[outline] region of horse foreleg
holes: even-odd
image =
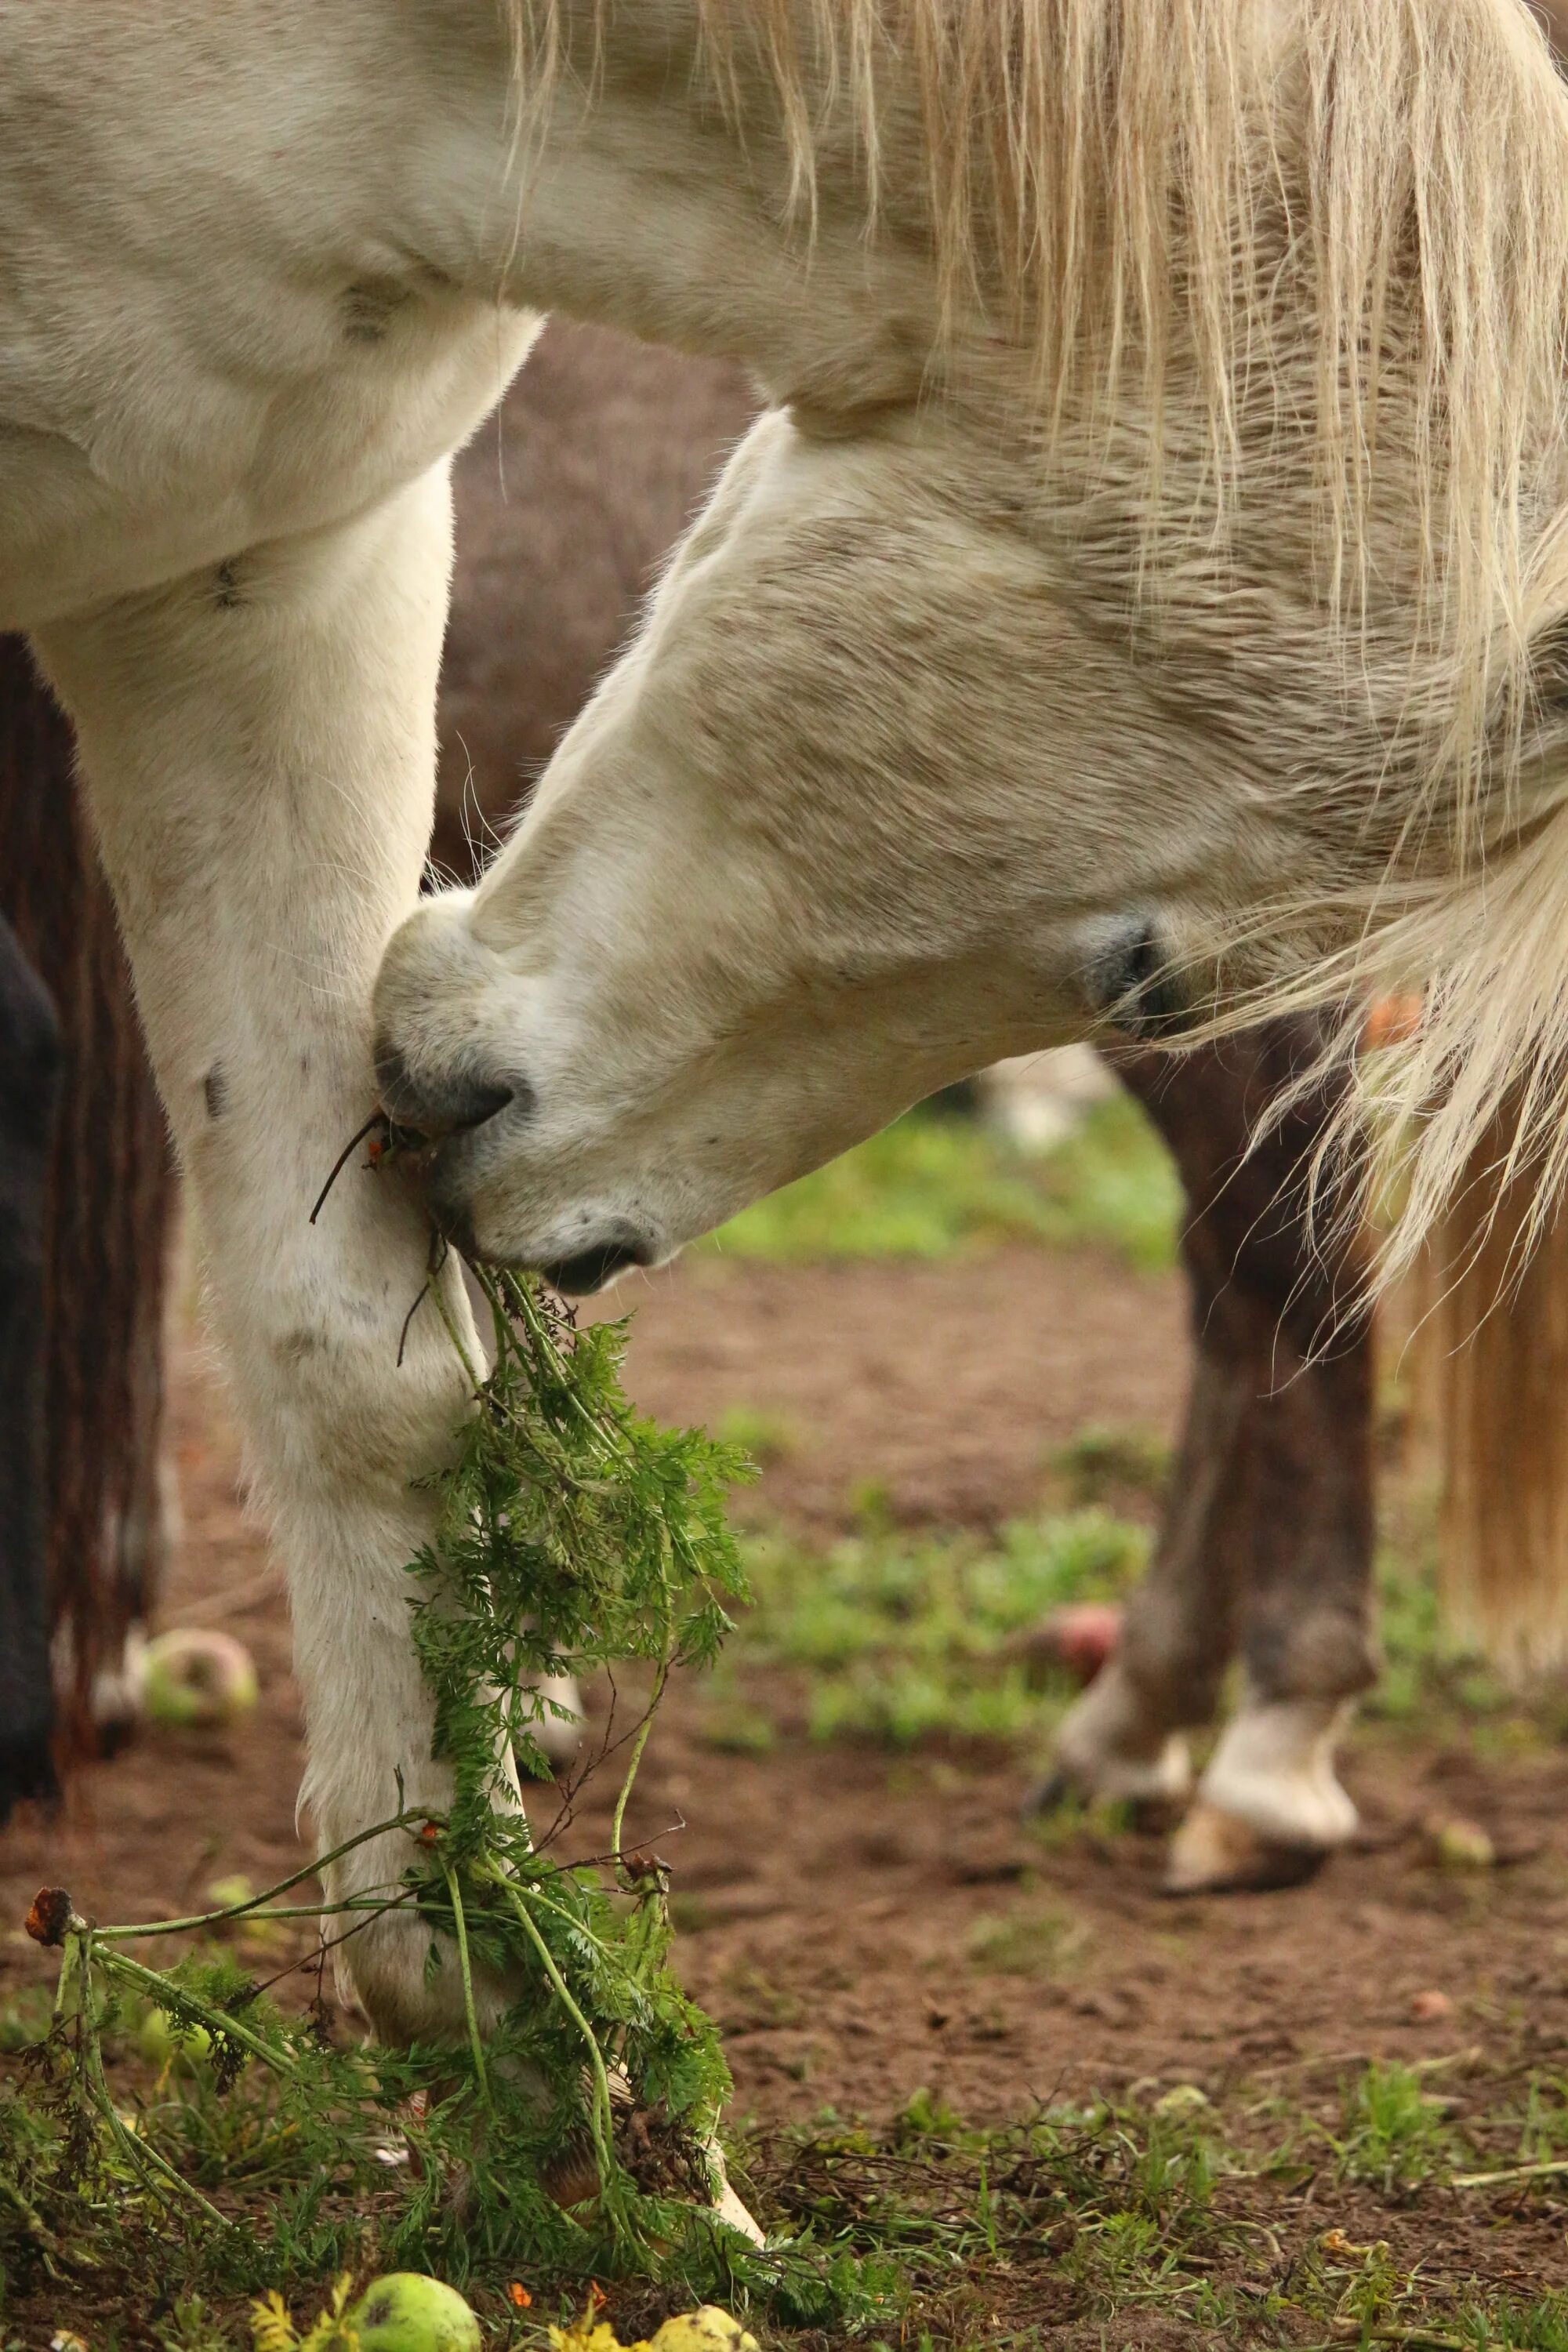
[[[1355,1832],[1356,1813],[1334,1770],[1334,1746],[1353,1698],[1374,1676],[1369,1622],[1373,1548],[1370,1335],[1365,1317],[1365,1255],[1352,1205],[1325,1178],[1315,1224],[1308,1216],[1307,1172],[1344,1082],[1338,1076],[1296,1095],[1283,1117],[1253,1141],[1262,1114],[1310,1067],[1323,1039],[1317,1023],[1300,1018],[1274,1022],[1163,1075],[1142,1055],[1125,1071],[1163,1127],[1188,1190],[1189,1215],[1184,1238],[1199,1346],[1220,1349],[1237,1404],[1214,1535],[1213,1568],[1227,1650],[1238,1646],[1246,1672],[1241,1701],[1204,1773],[1195,1804],[1173,1842],[1167,1882],[1174,1888],[1274,1885],[1303,1876]]]
[[[413,1484],[447,1457],[470,1388],[440,1318],[428,1306],[404,1327],[427,1280],[428,1231],[397,1181],[347,1169],[313,1224],[310,1209],[341,1148],[373,1109],[370,988],[386,938],[416,899],[431,818],[434,767],[433,716],[449,560],[449,501],[444,472],[409,488],[365,517],[40,633],[39,650],[76,721],[82,765],[131,954],[141,1008],[184,1172],[215,1326],[239,1403],[253,1474],[287,1566],[310,1751],[305,1795],[326,1849],[410,1806],[442,1805],[448,1784],[431,1757],[432,1707],[409,1638],[407,1566],[432,1535],[435,1499]],[[352,1985],[384,2034],[428,2031],[455,2010],[457,1970],[426,1980],[427,1935],[390,1919],[356,1934],[344,1949]],[[395,1885],[414,1848],[401,1833],[363,1847],[331,1874],[334,1895]],[[446,1274],[444,1307],[459,1329],[468,1321],[461,1284]]]
[[[56,1788],[50,1751],[54,1717],[47,1575],[44,1413],[44,1269],[46,1188],[61,1071],[61,1049],[54,1009],[7,921],[0,916],[0,1380],[5,1399],[4,1440],[0,1449],[0,1822],[18,1800],[51,1795]]]
[[[1190,1287],[1195,1370],[1173,1486],[1150,1574],[1130,1601],[1118,1655],[1064,1722],[1058,1759],[1070,1780],[1099,1794],[1181,1793],[1185,1732],[1211,1719],[1226,1670],[1239,1646],[1247,1675],[1241,1707],[1221,1739],[1171,1853],[1173,1886],[1263,1885],[1299,1876],[1355,1830],[1355,1812],[1333,1772],[1333,1741],[1350,1700],[1373,1676],[1368,1622],[1372,1549],[1369,1339],[1358,1315],[1364,1281],[1360,1243],[1325,1196],[1316,1241],[1301,1198],[1305,1166],[1332,1107],[1320,1089],[1309,1093],[1248,1152],[1260,1114],[1318,1049],[1314,1024],[1289,1020],[1181,1059],[1129,1050],[1112,1059],[1172,1148],[1188,1195],[1182,1249]]]

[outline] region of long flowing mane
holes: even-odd
[[[954,340],[975,323],[1014,352],[1055,479],[1113,479],[1131,522],[1131,593],[1168,603],[1196,551],[1209,565],[1204,589],[1280,531],[1305,562],[1311,617],[1300,656],[1377,747],[1353,777],[1387,871],[1336,908],[1360,929],[1357,947],[1314,977],[1351,992],[1390,974],[1434,973],[1421,1037],[1375,1084],[1417,1137],[1402,1251],[1414,1247],[1487,1120],[1510,1095],[1524,1103],[1517,1152],[1542,1159],[1549,1190],[1568,1170],[1568,725],[1552,712],[1568,652],[1568,97],[1525,0],[681,0],[717,98],[748,137],[776,142],[803,219],[851,194],[880,233],[930,251]],[[572,0],[511,0],[536,62],[572,12]],[[597,37],[612,48],[616,19],[606,8]],[[1326,753],[1323,793],[1344,793]],[[1322,909],[1271,908],[1271,924]]]

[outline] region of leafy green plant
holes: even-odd
[[[1451,2165],[1454,2148],[1447,2103],[1429,2090],[1420,2071],[1397,2062],[1370,2063],[1347,2092],[1343,2131],[1336,2144],[1342,2171],[1348,2179],[1372,2181],[1386,2191],[1420,2183]]]
[[[1172,1453],[1170,1443],[1151,1430],[1136,1426],[1110,1427],[1090,1423],[1053,1454],[1050,1466],[1064,1482],[1074,1508],[1106,1504],[1118,1489],[1125,1489],[1154,1504],[1161,1500],[1170,1474]]]
[[[734,1449],[639,1420],[618,1386],[624,1326],[580,1329],[534,1283],[486,1276],[495,1357],[440,1490],[438,1532],[410,1574],[413,1638],[437,1701],[436,1752],[450,1765],[454,1795],[444,1815],[401,1810],[362,1837],[407,1832],[411,1860],[397,1890],[328,1903],[301,1894],[310,1872],[197,1917],[150,1927],[96,1926],[58,1888],[39,1896],[30,1931],[63,1952],[52,2025],[20,2090],[0,2103],[0,2255],[8,2269],[103,2259],[103,2231],[158,2243],[162,2267],[192,2294],[320,2277],[370,2258],[462,2279],[506,2265],[553,2279],[659,2275],[699,2288],[751,2286],[832,2309],[835,2296],[808,2255],[762,2256],[712,2220],[718,2122],[730,2084],[716,2030],[674,1978],[663,1870],[624,1846],[626,1807],[660,1696],[674,1667],[710,1661],[745,1584],[722,1503],[743,1465]],[[336,1937],[393,1909],[426,1937],[429,1970],[456,1972],[467,2029],[455,2044],[388,2052],[334,2048],[314,2020],[285,2017],[214,1937],[263,1912],[272,1927],[304,1916]],[[608,1859],[574,1863],[530,1831],[507,1762],[542,1777],[541,1677],[628,1659],[644,1662],[652,1696],[627,1741]],[[163,2067],[153,2098],[128,2111],[105,2077],[105,2042],[150,2006],[167,2017],[172,2042],[203,2050],[199,2068]],[[166,1935],[205,1937],[208,1950],[160,1972],[130,1948]],[[266,2226],[243,2193],[267,2183]],[[480,2001],[500,2013],[480,2032]]]

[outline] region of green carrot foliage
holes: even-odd
[[[34,1922],[64,1953],[54,2020],[19,2088],[0,2098],[0,2259],[13,2282],[120,2258],[133,2245],[186,2292],[232,2294],[320,2281],[355,2263],[429,2269],[456,2282],[520,2273],[562,2282],[633,2273],[826,2317],[861,2290],[805,2248],[763,2255],[713,2220],[718,2125],[731,2085],[716,2030],[672,1974],[665,1869],[622,1849],[626,1803],[659,1698],[674,1668],[711,1660],[745,1587],[723,1500],[747,1466],[736,1449],[638,1418],[620,1388],[624,1325],[583,1329],[533,1281],[485,1275],[495,1359],[439,1487],[437,1538],[410,1568],[412,1636],[436,1698],[436,1752],[453,1774],[448,1813],[398,1812],[362,1834],[404,1833],[411,1858],[400,1886],[381,1896],[287,1899],[311,1873],[216,1914],[151,1928],[90,1925],[58,1890]],[[427,1969],[457,1977],[458,2037],[398,2052],[339,2047],[320,2019],[286,2017],[232,1961],[192,1958],[163,1972],[133,1955],[161,1933],[209,1934],[255,1916],[316,1917],[331,1941],[395,1909],[428,1936]],[[651,1671],[651,1697],[603,1743],[623,1759],[610,1854],[588,1863],[562,1854],[563,1826],[536,1844],[513,1773],[543,1777],[542,1678],[629,1662]],[[105,2049],[152,2009],[169,2020],[159,2088],[128,2113],[105,2076]]]

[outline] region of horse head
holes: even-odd
[[[941,412],[910,408],[852,436],[827,436],[779,412],[755,425],[655,597],[643,632],[563,743],[515,836],[477,887],[426,898],[393,943],[377,991],[378,1081],[388,1114],[428,1140],[421,1160],[436,1219],[465,1249],[551,1269],[569,1288],[592,1289],[624,1264],[657,1262],[754,1197],[844,1150],[924,1094],[995,1057],[1060,1041],[1106,1021],[1147,1036],[1171,1036],[1215,1000],[1226,908],[1279,895],[1314,852],[1292,802],[1258,792],[1253,772],[1095,611],[1047,512],[1016,494],[1021,460]]]

